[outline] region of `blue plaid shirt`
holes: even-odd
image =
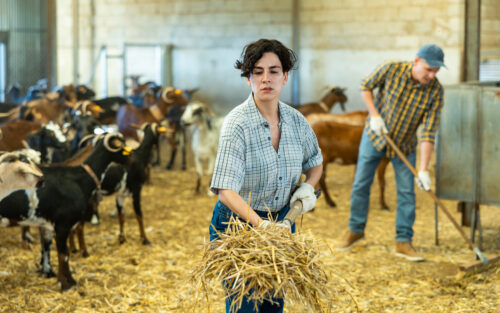
[[[266,205],[272,213],[281,210],[289,201],[293,189],[296,185],[302,173],[322,163],[322,155],[315,134],[302,114],[293,108],[279,101],[280,126],[281,134],[278,153],[272,145],[269,124],[262,116],[257,107],[251,94],[247,100],[232,110],[225,119],[221,131],[216,161],[211,186],[212,191],[217,193],[219,189],[228,189],[236,191],[247,202],[251,191],[251,207],[257,211],[267,211]]]

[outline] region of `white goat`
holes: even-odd
[[[197,180],[196,193],[200,192],[201,181],[204,173],[203,168],[203,163],[207,161],[207,170],[206,174],[210,176],[213,174],[217,152],[220,131],[223,123],[224,117],[216,117],[207,105],[199,101],[195,101],[188,104],[181,118],[181,123],[185,125],[194,125],[191,145],[194,156],[195,165],[198,177]],[[212,192],[208,189],[208,195],[213,196]]]
[[[33,189],[42,178],[43,175],[39,168],[34,163],[38,160],[39,162],[39,156],[36,151],[29,149],[7,153],[0,156],[0,200],[16,190],[23,189]]]

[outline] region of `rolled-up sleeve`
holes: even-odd
[[[387,73],[389,72],[392,61],[388,61],[383,64],[378,67],[378,68],[362,81],[361,86],[361,90],[364,91],[370,91],[378,87],[379,88],[383,86]]]
[[[243,183],[245,175],[245,147],[243,130],[235,123],[230,119],[226,119],[222,128],[218,146],[218,150],[213,174],[210,188],[212,192],[217,193],[219,189],[230,189],[239,192]]]
[[[321,151],[315,134],[311,127],[305,118],[301,118],[301,128],[303,131],[303,144],[302,142],[303,150],[303,157],[304,155],[302,167],[303,172],[307,171],[311,168],[322,164],[323,160]]]
[[[441,86],[435,90],[435,93],[432,98],[432,104],[429,110],[425,112],[422,121],[422,126],[423,124],[422,131],[420,137],[420,141],[426,141],[434,143],[435,141],[435,136],[439,125],[439,121],[441,112],[443,105],[443,90]]]

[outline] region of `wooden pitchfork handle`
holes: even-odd
[[[293,225],[297,217],[301,215],[303,206],[303,204],[301,200],[298,200],[296,201],[290,205],[290,208],[285,217],[284,220],[288,220],[290,222],[290,226]]]
[[[428,193],[449,219],[464,239],[471,249],[472,249],[485,265],[489,263],[488,259],[482,254],[478,247],[474,245],[474,244],[466,235],[462,229],[455,220],[449,212],[439,200],[435,194],[430,190],[425,191]],[[383,136],[399,157],[406,165],[414,175],[418,178],[418,173],[416,170],[407,159],[406,157],[396,145],[390,137],[385,133],[383,133]]]

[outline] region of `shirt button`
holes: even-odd
[[[270,126],[268,124],[264,124],[264,127],[268,128]]]
[[[278,200],[278,197],[276,197],[275,200]]]
[[[282,177],[279,177],[279,180],[282,180]]]
[[[268,140],[271,140],[271,137],[268,137]]]

